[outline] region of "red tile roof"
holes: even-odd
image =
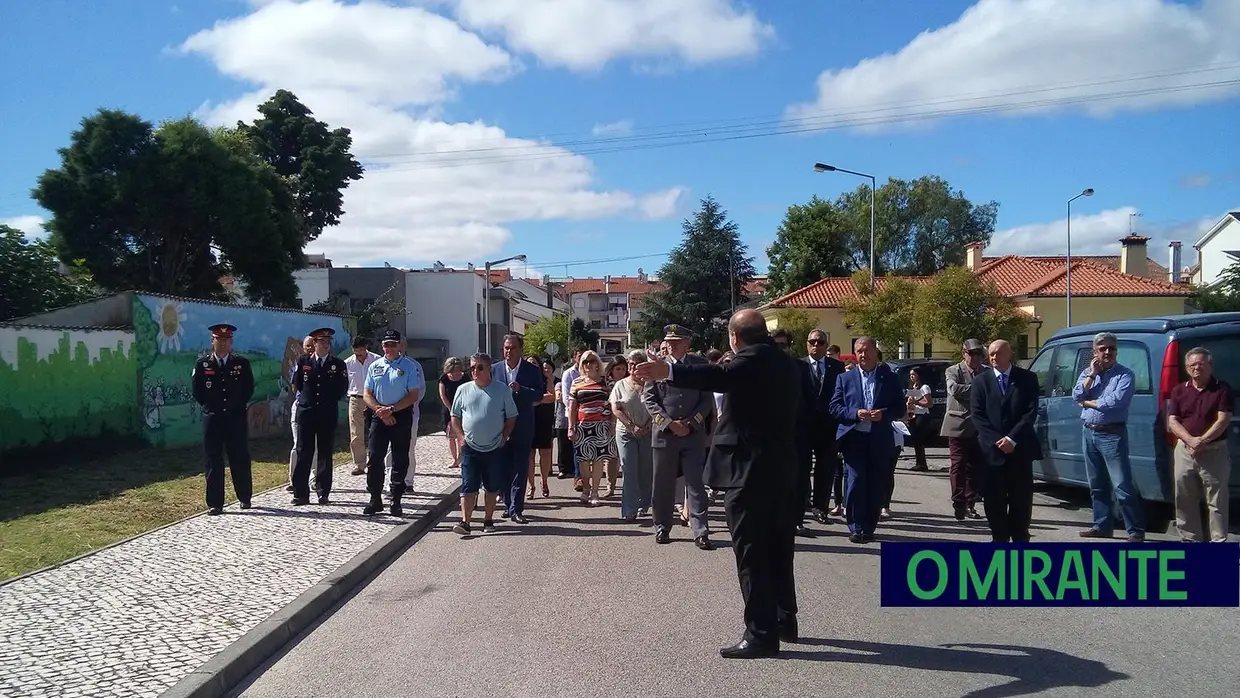
[[[644,294],[652,291],[665,289],[663,285],[649,280],[644,281],[638,277],[618,276],[611,276],[610,292],[619,293]],[[602,292],[608,289],[604,278],[596,278],[588,277],[570,279],[561,283],[568,293],[579,293]]]
[[[1037,257],[1007,256],[985,259],[976,271],[982,278],[995,283],[1000,293],[1009,298],[1063,297],[1066,293],[1065,264],[1061,259],[1058,263]],[[1182,284],[1174,285],[1163,279],[1153,279],[1125,274],[1106,264],[1074,257],[1072,267],[1072,291],[1074,296],[1115,297],[1188,297],[1192,292]],[[843,299],[854,296],[856,291],[849,277],[827,277],[773,301],[765,307],[833,308],[841,306]],[[915,283],[927,283],[931,277],[902,277]],[[880,288],[886,279],[879,279]]]
[[[1073,255],[1073,261],[1082,260],[1094,262],[1118,270],[1120,266],[1120,255]],[[1153,259],[1147,257],[1148,270],[1147,274],[1150,278],[1167,280],[1169,274],[1168,269]],[[1052,256],[1025,256],[1024,259],[1061,265],[1066,264],[1066,257],[1062,255]],[[992,257],[987,257],[982,260],[984,264],[998,258]]]

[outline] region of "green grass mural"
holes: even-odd
[[[117,331],[65,331],[40,328],[11,328],[4,328],[6,350],[0,353],[0,452],[74,440],[137,434],[139,430],[136,377],[137,363],[126,333]]]

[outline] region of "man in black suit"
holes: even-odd
[[[339,417],[339,406],[348,389],[348,372],[343,360],[330,353],[335,330],[321,327],[308,335],[314,340],[314,353],[299,357],[292,387],[297,391],[300,408],[297,454],[292,484],[294,488],[292,504],[297,506],[309,504],[309,479],[312,461],[315,461],[315,482],[319,504],[328,504],[332,486],[334,437]]]
[[[802,410],[807,425],[803,435],[806,442],[801,464],[802,494],[809,495],[812,469],[812,488],[811,513],[816,522],[823,525],[831,523],[828,517],[830,495],[834,485],[837,506],[842,506],[842,465],[838,457],[838,444],[835,437],[838,425],[830,411],[830,402],[834,394],[837,378],[845,372],[844,363],[828,355],[829,334],[820,329],[814,329],[807,336],[807,356],[804,363],[810,378],[810,388]]]
[[[764,317],[753,309],[738,311],[729,321],[729,338],[736,355],[726,364],[649,362],[635,367],[633,374],[647,380],[666,380],[674,386],[726,394],[727,399],[714,433],[705,473],[705,484],[725,492],[724,507],[732,539],[745,611],[746,632],[738,644],[719,650],[723,658],[750,658],[778,656],[780,642],[798,642],[796,596],[793,569],[795,530],[802,510],[796,500],[798,467],[795,435],[801,392],[801,374],[795,360],[776,348],[767,332]]]
[[[989,345],[990,368],[984,368],[974,379],[970,393],[970,412],[986,467],[981,477],[985,512],[995,543],[1021,543],[1030,541],[1029,529],[1032,513],[1033,478],[1032,462],[1044,458],[1040,442],[1034,428],[1040,390],[1036,374],[1012,364],[1012,351],[1008,341],[998,340]]]

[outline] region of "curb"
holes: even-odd
[[[396,527],[288,604],[271,615],[162,694],[161,698],[221,698],[227,695],[287,644],[308,628],[430,529],[445,514],[455,509],[459,498],[460,484],[440,494],[440,501],[426,508],[417,519]]]

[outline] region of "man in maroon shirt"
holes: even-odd
[[[1185,361],[1190,380],[1174,387],[1169,395],[1168,428],[1178,439],[1174,453],[1175,507],[1179,534],[1183,541],[1205,541],[1207,534],[1212,542],[1226,542],[1228,533],[1229,476],[1230,462],[1227,447],[1227,434],[1234,407],[1233,391],[1229,385],[1213,376],[1212,359],[1209,350],[1198,347],[1188,351]],[[1203,532],[1200,511],[1203,491],[1209,514],[1209,530]]]

